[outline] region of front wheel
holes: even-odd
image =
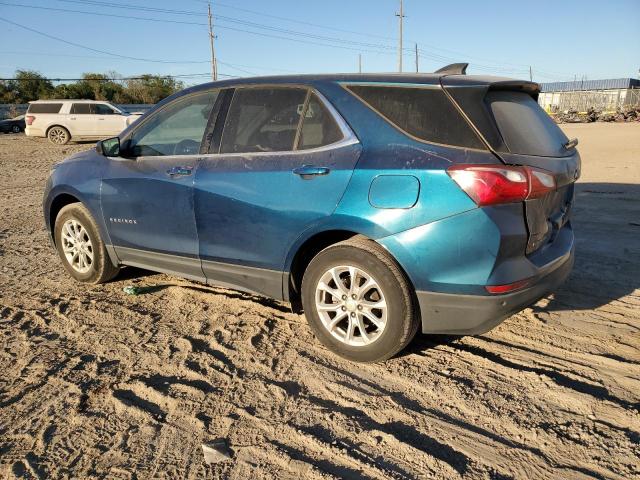
[[[21,130],[20,126],[16,125],[13,125],[11,131],[16,134],[21,132]]]
[[[112,264],[93,218],[87,209],[80,203],[73,203],[62,208],[56,218],[54,230],[56,248],[61,259],[64,267],[71,276],[79,282],[95,284],[106,282],[116,276],[119,269]]]
[[[416,334],[419,324],[411,287],[405,276],[393,258],[377,243],[364,238],[357,237],[331,246],[322,251],[311,261],[304,274],[302,286],[302,300],[305,314],[312,329],[319,340],[333,352],[350,360],[362,362],[374,362],[386,360],[404,348]]]

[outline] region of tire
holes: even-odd
[[[315,335],[329,350],[346,359],[358,362],[379,362],[388,359],[404,348],[412,339],[418,330],[419,322],[414,291],[397,263],[379,244],[363,237],[355,237],[324,249],[313,258],[304,272],[302,286],[302,302],[306,317]],[[337,281],[343,282],[341,288]],[[357,280],[352,283],[353,276]]]
[[[66,144],[70,141],[71,137],[69,131],[65,128],[61,126],[51,126],[47,132],[47,137],[51,143],[58,145],[62,145]]]
[[[95,221],[85,206],[80,203],[73,203],[62,208],[57,216],[54,227],[54,235],[56,248],[66,271],[76,280],[83,283],[96,284],[107,282],[117,275],[119,268],[113,265],[109,257]],[[77,245],[79,241],[83,243],[79,253],[77,246],[75,251],[69,247]]]
[[[17,125],[13,125],[11,129],[11,132],[15,134],[22,132],[20,126]]]

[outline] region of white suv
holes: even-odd
[[[71,140],[98,140],[116,136],[129,125],[139,118],[141,114],[130,114],[105,101],[81,100],[38,100],[30,103],[25,119],[26,125],[25,132],[27,136],[46,137],[54,144],[65,144]]]

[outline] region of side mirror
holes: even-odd
[[[120,156],[120,142],[119,137],[115,137],[107,139],[100,141],[98,141],[96,145],[96,152],[104,156],[109,157],[115,157]]]

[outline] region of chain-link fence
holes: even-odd
[[[619,89],[617,90],[593,91],[574,91],[552,92],[544,92],[539,95],[539,103],[547,112],[554,113],[570,111],[586,112],[592,109],[600,111],[615,111],[622,107],[640,105],[640,89]]]

